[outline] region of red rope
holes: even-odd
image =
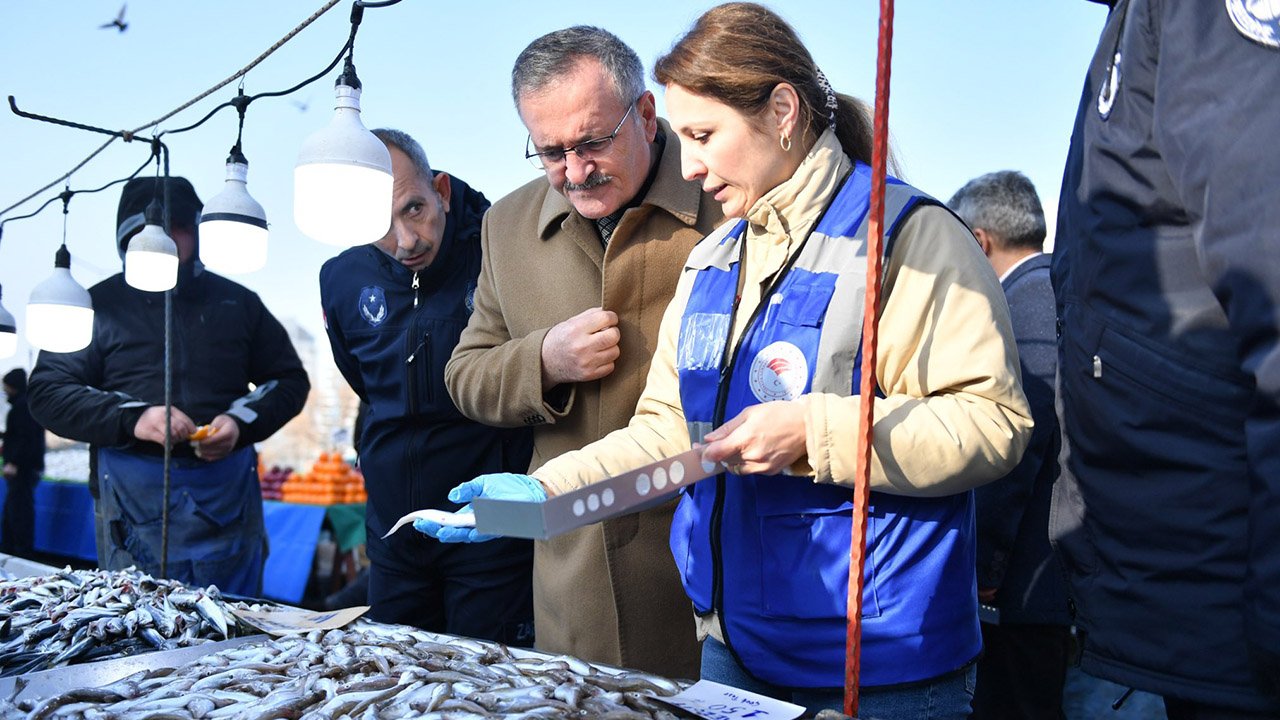
[[[877,359],[878,327],[881,287],[885,182],[886,175],[889,97],[894,0],[881,0],[875,101],[873,123],[872,180],[867,257],[867,273],[862,342],[862,356],[859,412],[860,416],[850,561],[844,710],[847,715],[856,717],[858,710],[861,638],[861,616],[872,445],[873,413]]]

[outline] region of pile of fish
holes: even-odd
[[[55,574],[0,581],[0,678],[72,664],[186,646],[255,632],[230,613],[215,587],[196,590],[173,580],[157,579],[138,571],[63,570]]]
[[[268,720],[272,718],[378,720],[398,718],[437,718],[455,720],[490,718],[600,718],[606,720],[671,720],[689,716],[656,703],[654,697],[672,695],[683,689],[671,680],[635,672],[607,672],[573,657],[517,656],[504,646],[475,640],[438,636],[411,628],[360,621],[347,628],[294,635],[239,646],[207,655],[178,668],[145,670],[100,688],[71,691],[41,700],[0,701],[0,720],[59,718],[245,719]]]

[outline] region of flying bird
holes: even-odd
[[[300,101],[295,99],[290,101],[298,110],[300,112],[304,113],[308,110],[310,102],[310,97],[305,101]]]
[[[118,29],[118,31],[122,33],[127,29],[128,25],[124,20],[125,11],[128,4],[122,6],[116,18],[110,22],[100,25],[100,29],[106,29],[114,27]]]

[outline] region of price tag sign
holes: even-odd
[[[325,630],[342,627],[358,618],[368,610],[368,605],[327,612],[317,612],[293,608],[271,608],[259,611],[244,610],[231,607],[230,611],[249,624],[272,635],[278,636],[320,629]]]
[[[708,720],[795,720],[805,711],[804,707],[706,680],[701,680],[684,691],[672,697],[656,698],[661,701],[675,706]]]

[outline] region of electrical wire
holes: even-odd
[[[248,64],[227,78],[174,109],[149,122],[139,126],[132,131],[111,131],[52,118],[36,117],[46,121],[95,132],[106,132],[114,136],[70,170],[27,196],[0,211],[0,217],[13,210],[67,179],[104,150],[119,137],[127,142],[132,141],[135,135],[148,128],[156,126],[198,102],[219,89],[243,76],[342,0],[327,0],[323,6]],[[10,96],[10,104],[15,113],[19,112]],[[344,47],[344,52],[349,48]]]
[[[155,148],[153,145],[153,154],[146,159],[135,171],[128,176],[111,181],[97,188],[82,190],[72,190],[68,187],[66,191],[73,195],[80,194],[90,194],[100,192],[120,183],[126,182],[138,176],[150,163],[155,154]],[[51,204],[61,198],[61,194],[51,197],[36,210],[28,214],[0,219],[0,229],[8,222],[26,219],[33,217],[41,212]]]

